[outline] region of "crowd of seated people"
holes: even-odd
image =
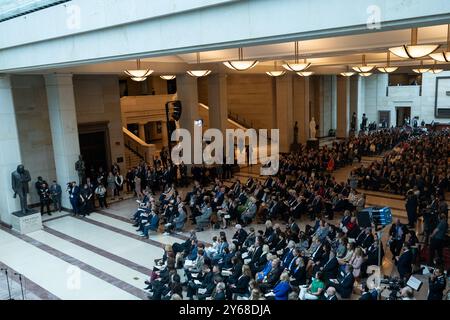
[[[425,197],[429,198],[433,194],[443,195],[449,188],[448,177],[449,176],[447,159],[450,154],[449,131],[441,131],[425,132],[421,131],[417,134],[413,131],[402,131],[407,135],[407,139],[404,139],[391,150],[385,153],[382,160],[373,161],[370,165],[366,167],[362,166],[352,173],[357,176],[359,187],[366,189],[385,191],[405,195],[409,189],[417,189]]]
[[[333,300],[350,298],[354,292],[356,281],[362,299],[377,299],[378,292],[368,288],[367,278],[384,257],[384,250],[373,227],[363,228],[358,225],[357,212],[365,207],[365,195],[357,192],[354,179],[339,183],[331,176],[329,163],[332,158],[335,165],[345,165],[352,154],[362,155],[370,151],[372,144],[377,141],[374,152],[382,152],[405,138],[405,132],[395,129],[371,132],[371,136],[359,136],[318,151],[303,149],[300,154],[281,156],[279,173],[263,181],[251,177],[244,183],[237,179],[228,184],[217,177],[209,184],[195,181],[183,198],[178,192],[174,183],[166,186],[160,196],[156,196],[148,189],[144,190],[138,209],[132,217],[142,236],[148,237],[151,232],[170,232],[182,230],[189,219],[198,232],[210,227],[217,229],[236,228],[231,240],[223,229],[210,243],[199,241],[194,229],[186,240],[166,247],[162,259],[155,261],[156,265],[147,283],[151,299],[185,299],[214,300],[237,299],[313,300],[322,299]],[[412,267],[417,257],[414,247],[418,237],[397,221],[389,231],[389,246],[400,276],[405,279],[413,272]],[[296,219],[308,219],[312,222],[301,230]],[[265,224],[265,230],[255,230],[254,222]],[[433,235],[443,233],[435,228],[429,233]],[[349,151],[356,147],[357,152]]]
[[[278,175],[282,175],[287,170],[292,171],[296,170],[311,171],[321,171],[325,170],[330,171],[351,164],[358,159],[360,163],[362,156],[376,155],[391,149],[401,141],[405,140],[409,135],[405,130],[396,128],[384,129],[376,131],[372,131],[368,133],[362,132],[358,135],[350,137],[342,141],[334,141],[330,147],[324,146],[319,149],[307,149],[303,144],[298,151],[280,157],[280,171]]]
[[[336,226],[318,217],[313,225],[308,225],[302,230],[292,217],[287,224],[277,223],[273,224],[271,220],[266,220],[265,229],[257,230],[253,227],[244,228],[241,224],[235,224],[233,236],[229,239],[224,231],[218,231],[218,236],[214,236],[210,244],[198,240],[194,230],[185,241],[165,247],[163,258],[157,261],[151,277],[146,283],[150,298],[154,299],[243,300],[273,299],[278,300],[328,300],[349,299],[356,291],[362,300],[377,299],[380,290],[373,289],[376,283],[371,284],[368,279],[384,258],[384,250],[373,227],[360,228],[351,211],[347,210]],[[389,237],[386,245],[390,250],[400,278],[406,281],[414,271],[418,256],[416,235],[397,219],[388,230]],[[442,283],[442,267],[437,268],[441,280],[437,284],[435,278],[431,279],[433,287],[429,300],[441,296],[445,287]],[[171,289],[181,287],[185,289],[184,295]],[[446,220],[442,217],[443,228],[447,227]],[[440,232],[437,227],[435,233]]]
[[[267,219],[265,230],[255,231],[251,226],[247,231],[242,225],[237,224],[232,238],[228,239],[224,231],[220,231],[219,236],[214,238],[211,244],[205,244],[197,239],[195,231],[183,242],[166,247],[163,258],[158,261],[151,277],[147,282],[151,299],[177,299],[184,296],[170,288],[185,287],[185,298],[202,300],[247,299],[268,299],[283,300],[294,299],[309,300],[326,299],[331,300],[351,298],[356,280],[363,284],[370,266],[379,264],[379,256],[383,257],[384,253],[382,247],[380,252],[377,236],[371,228],[359,228],[348,210],[338,226],[332,225],[318,217],[314,225],[301,230],[292,218],[287,225],[273,224]]]

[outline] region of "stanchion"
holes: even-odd
[[[7,268],[1,268],[0,270],[5,272],[5,273],[7,284],[9,299],[7,300],[15,300],[12,297],[11,292],[11,288],[10,288],[8,272]]]
[[[24,288],[22,280],[22,275],[19,273],[14,273],[15,275],[19,277],[20,286],[21,288],[22,300],[25,300]]]

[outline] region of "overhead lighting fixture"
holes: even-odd
[[[277,61],[274,61],[274,71],[270,71],[266,72],[266,74],[272,77],[278,77],[283,75],[287,72],[282,70],[281,71],[276,69],[278,69],[277,66]]]
[[[450,62],[450,24],[448,24],[447,35],[447,51],[436,53],[434,53],[430,54],[430,57],[436,61],[443,62]]]
[[[311,63],[308,63],[306,57],[303,62],[304,63],[299,63],[299,43],[297,40],[294,45],[295,47],[295,59],[294,63],[290,63],[286,62],[286,63],[282,65],[286,70],[294,72],[299,72],[303,71],[307,69],[311,66]]]
[[[243,48],[238,48],[238,60],[230,61],[223,62],[224,65],[230,69],[237,71],[245,71],[250,69],[256,66],[259,62],[258,60],[244,60],[243,57]]]
[[[389,48],[389,51],[399,57],[404,58],[408,58],[412,59],[421,58],[431,54],[438,49],[440,45],[417,45],[418,32],[418,28],[411,28],[411,45],[404,45],[396,47]]]
[[[347,71],[345,72],[341,72],[340,75],[345,77],[349,77],[354,75],[356,73],[354,72],[349,70],[349,68],[347,65]]]
[[[434,65],[428,72],[433,74],[437,74],[443,72],[443,69],[437,68],[436,67],[436,61],[434,61]]]
[[[359,73],[359,76],[366,77],[368,77],[372,75],[374,73],[370,72],[363,72]]]
[[[153,73],[153,70],[147,69],[141,69],[141,63],[140,59],[137,59],[136,62],[137,67],[133,70],[127,70],[123,71],[129,76],[130,76],[133,81],[145,81],[147,77]]]
[[[420,74],[422,74],[430,71],[430,68],[423,67],[423,59],[420,64],[420,66],[421,67],[412,69],[413,72]]]
[[[357,72],[362,73],[367,73],[371,71],[376,67],[374,66],[369,66],[366,64],[365,55],[364,53],[362,56],[362,65],[358,66],[355,66],[351,68]]]
[[[297,75],[304,77],[308,77],[314,74],[314,72],[310,71],[304,71],[300,72],[297,72]]]
[[[390,51],[388,51],[387,54],[387,63],[385,67],[377,67],[378,71],[382,72],[383,73],[391,73],[397,70],[398,68],[399,67],[394,67],[390,66]]]
[[[176,75],[161,75],[160,78],[164,80],[168,80],[166,81],[172,80],[176,78]]]
[[[137,82],[142,82],[148,79],[146,78],[148,77],[131,77],[130,79]]]
[[[201,70],[191,70],[187,71],[187,74],[193,77],[203,77],[209,75],[211,72],[211,70],[208,70],[205,69]],[[201,64],[200,63],[200,54],[198,51],[196,54],[197,61],[197,65]]]

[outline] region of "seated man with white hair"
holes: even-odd
[[[232,239],[233,243],[239,248],[241,247],[247,238],[248,234],[242,227],[240,224],[236,224],[235,229],[236,227],[236,231]]]
[[[336,289],[334,287],[330,286],[326,291],[324,295],[324,299],[327,300],[334,301],[338,300],[337,296],[336,295]]]

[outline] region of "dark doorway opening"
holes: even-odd
[[[105,171],[108,167],[108,163],[106,153],[106,138],[104,132],[95,132],[93,133],[79,134],[80,147],[81,153],[85,162],[88,172],[93,167],[96,173],[99,167],[103,167]]]
[[[111,166],[111,156],[109,139],[108,122],[100,122],[96,123],[92,123],[79,125],[79,133],[80,151],[85,162],[86,170],[86,176],[93,178],[95,174],[101,166],[107,173]]]
[[[396,110],[396,126],[399,127],[403,126],[409,121],[410,123],[411,117],[411,107],[397,107]]]

